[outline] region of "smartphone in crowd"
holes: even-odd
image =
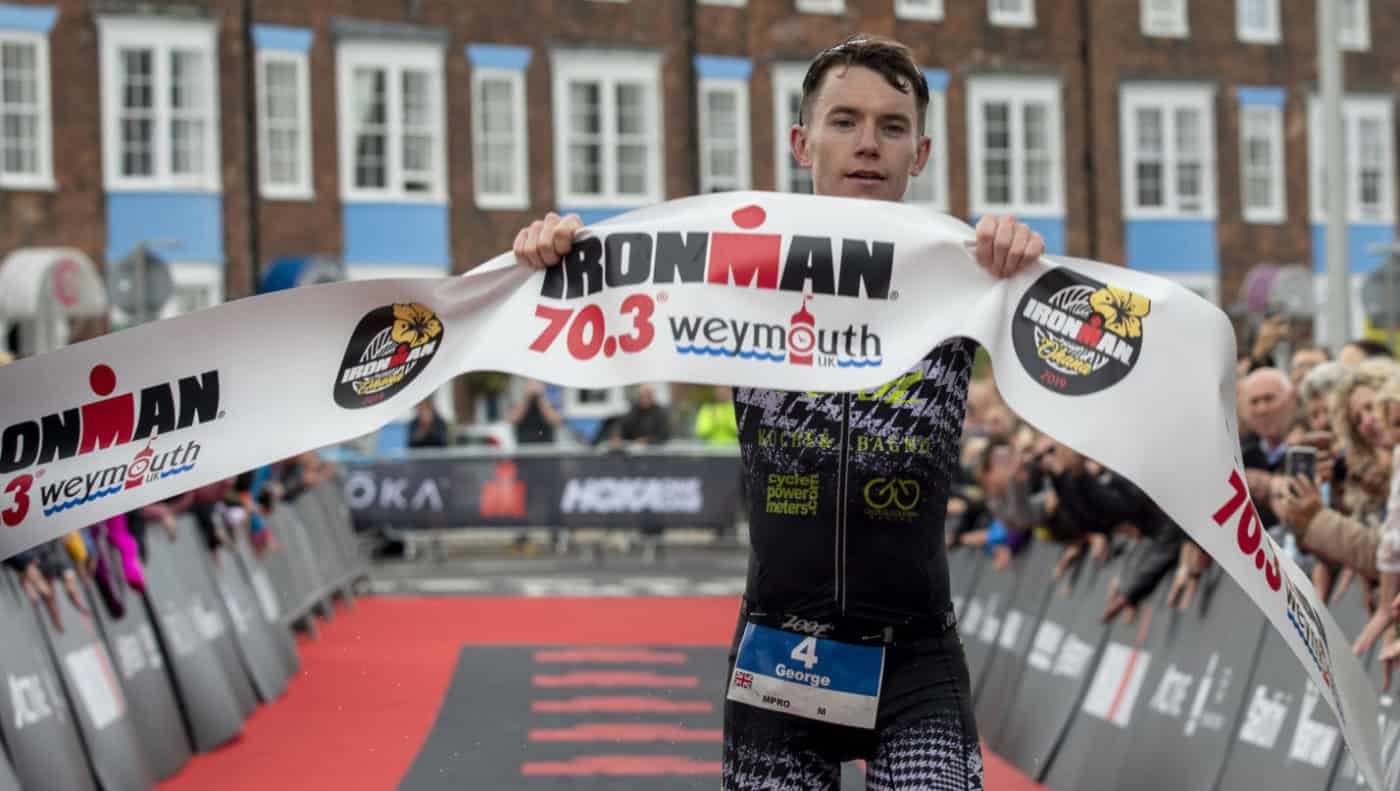
[[[1285,456],[1284,472],[1290,479],[1301,474],[1315,481],[1317,477],[1316,473],[1317,459],[1317,449],[1313,447],[1304,445],[1295,445],[1288,449]]]
[[[1331,431],[1310,431],[1304,437],[1300,444],[1312,447],[1321,450],[1330,450],[1333,438]]]

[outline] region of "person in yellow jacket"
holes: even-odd
[[[732,389],[728,386],[721,385],[714,388],[712,400],[701,405],[696,416],[694,433],[697,438],[712,446],[738,446],[738,430],[732,395]]]

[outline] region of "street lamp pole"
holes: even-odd
[[[1342,4],[1336,0],[1317,0],[1320,86],[1322,97],[1321,128],[1324,147],[1323,204],[1326,216],[1325,255],[1327,278],[1327,342],[1335,354],[1350,338],[1350,268],[1348,260],[1347,223],[1347,177],[1345,169],[1342,108],[1343,68],[1339,40]]]

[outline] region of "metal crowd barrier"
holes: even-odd
[[[983,554],[960,548],[950,555],[954,601],[972,678],[980,735],[987,747],[1054,791],[1085,789],[1130,789],[1146,791],[1265,789],[1272,791],[1349,791],[1366,788],[1344,748],[1339,727],[1297,661],[1238,586],[1216,567],[1207,573],[1188,611],[1167,607],[1166,580],[1129,624],[1122,616],[1108,627],[1100,622],[1111,580],[1129,570],[1137,557],[1128,550],[1102,566],[1085,558],[1058,581],[1052,580],[1058,547],[1036,543],[1006,570],[996,570]],[[1400,742],[1400,723],[1392,695],[1380,691],[1379,647],[1362,660],[1377,687],[1383,754],[1391,764],[1387,790],[1400,789],[1400,765],[1390,760]],[[1366,619],[1360,582],[1334,592],[1330,607],[1346,635],[1356,635]]]
[[[78,591],[91,615],[80,613],[59,584],[56,597],[62,630],[55,627],[45,605],[30,603],[13,573],[0,573],[0,673],[8,688],[0,697],[0,791],[147,791],[178,772],[194,754],[210,751],[236,738],[252,711],[281,697],[300,666],[292,626],[315,630],[315,612],[329,618],[334,597],[350,605],[357,584],[368,577],[368,562],[360,557],[339,482],[331,481],[278,508],[271,526],[284,549],[255,555],[242,531],[235,531],[235,546],[211,552],[190,515],[179,518],[174,539],[160,526],[146,530],[145,593],[128,588],[119,572],[112,605],[103,600],[92,581],[83,580]],[[97,546],[115,570],[121,563],[109,547]]]

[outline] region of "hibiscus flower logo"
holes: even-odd
[[[411,348],[417,348],[437,338],[442,333],[442,325],[431,309],[417,303],[400,304],[393,305],[394,319],[391,332],[392,339],[397,343],[406,344]]]
[[[1104,286],[1090,296],[1090,305],[1104,320],[1104,328],[1124,338],[1141,338],[1141,320],[1150,313],[1150,301],[1143,296],[1116,286]]]
[[[335,403],[346,409],[364,409],[391,399],[422,374],[438,351],[445,334],[445,325],[428,306],[414,302],[385,304],[370,311],[360,319],[350,337],[333,388]]]
[[[1055,267],[1046,272],[1025,292],[1012,319],[1012,336],[1016,353],[1028,375],[1055,394],[1073,396],[1093,394],[1115,385],[1131,373],[1144,350],[1144,321],[1151,309],[1150,300],[1139,293],[1092,279],[1068,267]]]

